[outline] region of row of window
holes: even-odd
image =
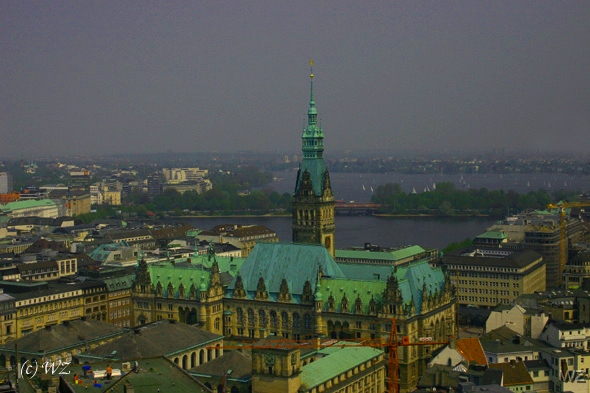
[[[81,304],[80,299],[75,299],[54,303],[50,303],[49,305],[37,306],[29,308],[19,309],[19,316],[26,316],[30,314],[37,314],[35,313],[50,311],[68,307],[75,306]]]
[[[113,319],[131,315],[130,314],[130,309],[128,308],[126,309],[121,309],[114,311],[110,312],[110,319],[113,320]]]
[[[125,298],[127,299],[121,299],[113,301],[110,302],[110,307],[112,308],[130,304],[131,300],[130,298]]]
[[[270,321],[270,326],[275,328],[281,325],[283,329],[287,329],[291,326],[294,328],[300,328],[302,322],[300,314],[294,312],[291,316],[286,312],[281,312],[279,321],[279,315],[275,310],[270,311],[268,320],[267,315],[265,310],[259,310],[257,316],[253,309],[249,308],[247,311],[247,321],[244,317],[244,312],[242,308],[237,308],[236,313],[237,321],[240,325],[246,322],[249,324],[254,324],[258,322],[260,326],[266,326]],[[305,314],[303,317],[303,324],[306,329],[312,329],[313,325],[311,314]],[[231,323],[231,316],[227,316],[226,321]]]

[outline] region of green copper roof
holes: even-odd
[[[502,231],[489,231],[477,236],[477,238],[494,239],[505,239],[507,238],[506,234]]]
[[[395,261],[421,254],[426,251],[422,247],[416,245],[408,247],[402,249],[390,252],[377,252],[365,250],[336,250],[336,258],[357,259],[369,259],[395,262]]]
[[[295,193],[299,191],[304,173],[307,171],[310,175],[314,193],[318,196],[322,195],[324,181],[327,172],[325,164],[323,160],[323,153],[324,149],[323,140],[324,139],[322,127],[318,126],[317,111],[315,107],[315,101],[313,87],[313,71],[310,76],[311,77],[310,100],[308,114],[308,125],[303,129],[302,138],[302,160],[297,177]]]
[[[297,193],[300,188],[303,179],[303,175],[305,171],[309,172],[313,188],[314,194],[318,196],[322,195],[324,182],[327,169],[323,160],[324,159],[304,159],[301,164],[298,172],[295,193]]]
[[[148,268],[154,288],[157,288],[158,282],[161,283],[163,296],[168,297],[168,287],[171,282],[174,293],[174,298],[179,298],[179,290],[181,283],[184,287],[184,298],[188,300],[189,298],[191,285],[194,285],[196,290],[199,291],[202,280],[208,288],[210,280],[210,272],[206,270],[202,270],[197,268],[189,268],[175,267],[171,265],[167,266],[163,266],[158,264],[150,264]]]
[[[244,288],[248,293],[248,299],[256,290],[260,276],[264,278],[265,285],[270,298],[279,293],[282,280],[286,278],[291,295],[301,295],[306,281],[310,282],[313,293],[315,289],[318,267],[321,267],[324,274],[335,278],[345,278],[344,274],[340,268],[334,261],[326,248],[320,245],[273,243],[258,243],[244,262],[239,273],[243,280]],[[229,297],[235,286],[235,278],[228,287]]]
[[[381,355],[383,351],[369,347],[355,346],[339,348],[330,347],[320,350],[319,354],[324,355],[323,357],[302,367],[301,378],[301,386],[305,389],[310,389],[354,368],[361,364]]]
[[[217,261],[219,269],[221,273],[228,272],[233,278],[237,275],[241,267],[245,261],[245,258],[229,257],[224,257],[216,256],[215,259]],[[209,269],[212,267],[214,259],[209,259],[205,257],[203,261],[203,266]],[[195,263],[193,258],[193,264]],[[201,260],[198,260],[200,264]]]
[[[52,207],[56,207],[55,202],[49,199],[43,199],[41,200],[27,200],[21,201],[11,202],[5,205],[0,205],[0,210],[5,211],[11,211],[28,208],[41,207],[45,207],[47,206]]]
[[[425,284],[428,293],[432,293],[443,289],[445,282],[445,278],[444,274],[440,268],[432,268],[429,264],[427,260],[419,260],[394,269],[390,266],[346,263],[337,264],[348,278],[348,284],[340,286],[345,290],[348,299],[351,304],[355,301],[358,292],[363,303],[363,307],[368,306],[371,296],[375,294],[373,289],[370,295],[359,288],[354,286],[363,280],[375,282],[380,282],[383,286],[379,293],[379,298],[375,295],[374,299],[378,304],[386,282],[392,272],[394,272],[405,303],[409,303],[413,298],[417,314],[421,312],[422,296],[422,292]],[[337,304],[342,297],[343,291],[339,291],[339,287],[332,286],[332,293]],[[322,280],[322,290],[324,294],[324,301],[328,299],[329,293],[326,295],[326,285]],[[351,291],[357,288],[357,292]]]
[[[382,302],[382,295],[386,286],[386,282],[382,281],[370,281],[343,279],[321,279],[321,291],[324,304],[323,310],[327,312],[328,306],[328,300],[331,295],[334,299],[335,312],[341,313],[354,311],[355,300],[360,297],[362,304],[362,312],[366,314],[369,310],[369,304],[372,298],[379,306]],[[342,310],[342,300],[345,294],[347,296],[349,308],[348,310]],[[412,294],[407,290],[406,294],[408,297]],[[402,290],[402,296],[404,291]]]
[[[135,279],[136,274],[131,274],[112,278],[104,279],[102,280],[107,286],[108,292],[131,288]]]

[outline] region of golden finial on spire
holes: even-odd
[[[312,80],[314,76],[313,71],[313,60],[311,60],[309,61],[310,65],[311,74],[310,72],[310,77]]]

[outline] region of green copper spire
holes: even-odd
[[[300,173],[296,187],[296,194],[298,191],[302,180],[302,176],[305,171],[309,172],[310,174],[314,192],[318,196],[322,194],[324,177],[326,169],[323,159],[324,146],[323,143],[324,138],[322,126],[318,124],[318,113],[315,104],[314,86],[313,61],[310,61],[310,98],[307,123],[303,128],[302,139],[302,147],[303,159],[300,168]]]

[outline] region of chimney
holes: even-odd
[[[512,367],[514,368],[516,364],[516,362],[513,358],[511,361],[510,359],[510,363],[511,367]]]
[[[457,338],[455,337],[451,337],[449,343],[450,350],[451,349],[456,349],[457,345]]]

